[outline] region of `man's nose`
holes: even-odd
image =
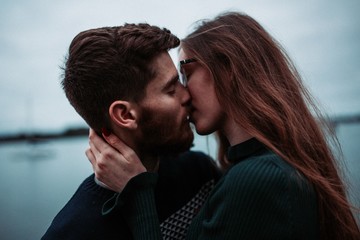
[[[189,106],[191,102],[191,96],[187,88],[183,86],[181,86],[181,104],[184,106]]]

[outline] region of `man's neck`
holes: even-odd
[[[140,159],[144,166],[147,170],[147,171],[152,172],[157,172],[158,170],[160,157],[157,154],[156,156],[150,155],[146,155],[142,154],[142,157]]]
[[[141,145],[135,141],[136,137],[133,132],[127,133],[129,132],[121,131],[117,131],[116,134],[119,138],[123,140],[127,146],[131,148],[137,155],[146,169],[150,172],[155,172],[158,170],[159,160],[159,154],[152,153],[142,148],[142,145]]]
[[[149,172],[157,172],[160,158],[159,155],[160,154],[157,154],[144,150],[132,143],[130,146],[137,155],[144,166]]]

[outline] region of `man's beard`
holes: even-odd
[[[141,117],[139,124],[142,134],[141,140],[139,140],[139,147],[145,154],[158,155],[173,154],[177,154],[189,150],[192,145],[194,137],[193,132],[192,132],[188,123],[183,123],[183,125],[179,126],[174,117],[170,114],[166,115],[162,113],[155,112],[154,110],[143,107]]]

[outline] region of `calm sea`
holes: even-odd
[[[88,145],[88,139],[84,137],[57,140],[36,144],[20,143],[4,144],[0,145],[0,213],[0,236],[1,240],[40,239],[56,214],[70,198],[84,178],[92,173],[92,168],[84,153]],[[360,206],[359,188],[360,184],[360,124],[351,124],[347,125],[340,125],[337,129],[338,136],[343,149],[348,170],[346,174],[352,186],[351,200],[356,206]],[[215,141],[211,138],[200,137],[196,136],[194,149],[206,152],[213,156],[215,155]]]

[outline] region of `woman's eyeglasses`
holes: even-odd
[[[194,58],[190,58],[190,59],[181,60],[179,63],[178,68],[179,75],[179,79],[182,84],[182,85],[186,87],[188,82],[188,81],[185,70],[183,67],[183,65],[194,62],[198,61]]]

